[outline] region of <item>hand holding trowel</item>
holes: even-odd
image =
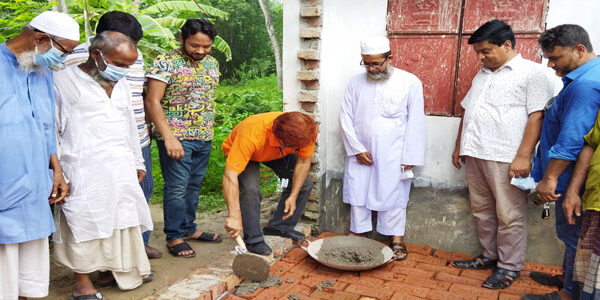
[[[240,235],[235,238],[236,244],[235,249],[238,254],[234,259],[232,266],[232,268],[235,274],[253,281],[263,281],[268,278],[270,271],[270,266],[266,259],[259,255],[247,252],[245,244]]]

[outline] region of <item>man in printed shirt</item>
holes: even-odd
[[[183,46],[170,52],[157,56],[147,74],[148,82],[148,92],[145,100],[146,110],[153,124],[153,134],[157,140],[164,185],[164,193],[163,204],[167,245],[171,254],[177,257],[192,257],[196,254],[185,240],[192,240],[208,242],[221,242],[221,237],[213,233],[198,231],[194,222],[202,183],[208,164],[213,136],[214,106],[214,96],[219,78],[219,66],[217,60],[208,54],[212,50],[213,41],[218,32],[210,21],[202,19],[188,19],[181,29],[180,41]]]
[[[236,126],[222,144],[223,151],[227,157],[223,180],[223,192],[229,213],[225,223],[225,229],[232,238],[239,236],[243,228],[243,236],[248,250],[253,253],[264,255],[272,253],[272,249],[264,242],[263,233],[269,235],[278,235],[296,240],[305,239],[304,235],[294,229],[304,210],[313,184],[308,174],[317,135],[317,127],[315,121],[308,115],[298,112],[269,112],[248,117]],[[261,231],[260,222],[261,192],[259,167],[261,163],[272,169],[276,175],[282,179],[283,190],[276,210],[266,227]]]
[[[142,96],[143,86],[145,80],[144,73],[145,73],[142,54],[138,49],[138,58],[134,64],[130,67],[126,77],[132,93],[132,103],[134,115],[136,120],[139,139],[146,170],[141,186],[147,201],[148,202],[153,191],[152,162],[150,146],[151,142],[145,120],[144,105]],[[97,35],[105,31],[114,31],[122,33],[128,36],[137,43],[142,38],[143,34],[141,26],[134,16],[124,12],[118,11],[110,11],[101,16],[96,27],[96,33]],[[79,45],[74,49],[72,54],[68,55],[64,63],[65,66],[78,65],[87,61],[89,54],[88,49],[90,45],[91,41],[94,37],[90,37],[86,42]],[[151,259],[160,258],[162,255],[161,251],[149,245],[150,231],[147,231],[142,234],[147,256]]]
[[[530,159],[539,137],[542,120],[542,110],[547,101],[553,96],[553,84],[544,67],[537,63],[523,59],[514,49],[515,37],[509,25],[499,20],[493,20],[484,24],[473,33],[469,41],[483,65],[473,80],[471,88],[462,102],[465,112],[461,122],[452,159],[455,166],[461,168],[460,159],[465,165],[472,212],[477,222],[479,239],[484,252],[474,259],[453,261],[453,266],[465,269],[479,269],[494,268],[494,272],[483,282],[483,287],[494,289],[503,289],[509,287],[519,276],[519,272],[523,269],[527,234],[527,215],[526,192],[511,184],[511,177],[528,177],[531,169]]]
[[[562,76],[563,88],[545,113],[539,145],[532,173],[535,180],[539,183],[536,189],[543,201],[556,201],[556,230],[558,238],[565,244],[565,254],[563,260],[562,291],[577,300],[579,290],[578,284],[573,281],[573,271],[576,251],[582,218],[577,215],[573,216],[574,208],[581,191],[572,190],[570,194],[566,192],[573,173],[574,164],[584,145],[584,136],[591,129],[600,106],[600,59],[594,54],[588,33],[579,25],[560,25],[543,33],[539,41],[544,55],[548,60],[548,66],[554,69],[557,75]],[[547,284],[552,282],[549,277],[534,272],[531,277]],[[554,285],[561,285],[560,281]]]
[[[46,11],[35,17],[18,36],[0,45],[0,77],[4,83],[0,95],[0,299],[26,299],[26,297],[44,297],[48,295],[49,275],[49,250],[48,237],[55,229],[52,219],[49,203],[61,204],[68,193],[68,187],[63,177],[56,153],[56,137],[54,131],[54,97],[52,73],[48,67],[62,63],[66,55],[75,48],[79,39],[79,24],[68,15],[56,12]]]

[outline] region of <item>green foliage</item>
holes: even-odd
[[[221,149],[221,144],[237,124],[247,117],[259,113],[271,111],[282,111],[282,92],[277,87],[277,80],[275,76],[266,77],[242,82],[236,85],[222,85],[217,89],[215,98],[216,110],[214,136],[208,169],[202,187],[202,194],[200,198],[198,209],[202,212],[211,212],[225,208],[225,204],[222,195],[222,186],[221,181],[225,165],[225,156]],[[163,184],[158,157],[155,145],[153,145],[153,174],[155,181],[155,187],[152,200],[153,204],[162,202]],[[269,168],[263,167],[261,171],[261,186],[263,195],[267,196],[276,192],[278,180]]]
[[[51,8],[56,2],[41,0],[0,0],[0,43],[1,43],[19,34],[28,23],[37,15]]]

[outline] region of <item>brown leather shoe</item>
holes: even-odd
[[[149,259],[157,259],[161,257],[162,257],[162,252],[159,250],[148,245],[145,245],[145,251]]]

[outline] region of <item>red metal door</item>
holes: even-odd
[[[470,34],[485,22],[492,19],[502,19],[511,26],[517,38],[516,49],[525,58],[539,61],[541,57],[538,50],[537,38],[544,29],[548,0],[388,0],[388,20],[387,31],[390,39],[393,56],[392,65],[418,75],[424,86],[425,110],[428,115],[459,116],[463,113],[460,103],[470,87],[472,79],[480,68],[480,64],[476,57],[471,45],[466,44]]]

